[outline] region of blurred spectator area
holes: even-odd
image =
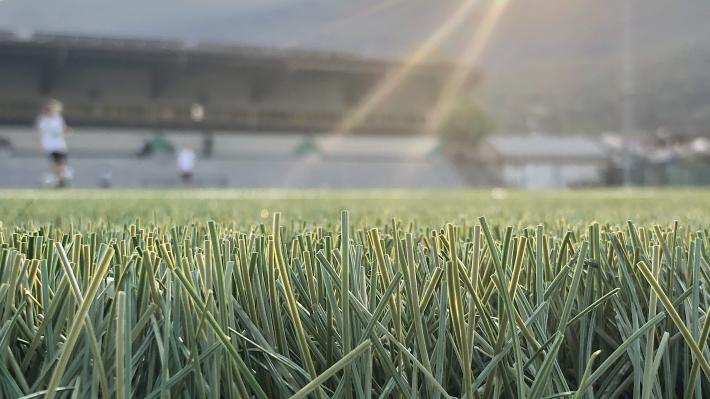
[[[94,187],[106,184],[115,187],[169,187],[179,185],[174,158],[169,148],[191,147],[198,155],[194,181],[196,186],[205,187],[460,187],[467,185],[450,162],[438,153],[439,142],[435,137],[387,136],[368,134],[341,137],[275,132],[236,132],[216,131],[211,133],[212,153],[205,155],[206,133],[198,131],[172,130],[157,131],[96,128],[81,127],[68,134],[69,162],[75,172],[74,186],[79,187]],[[0,187],[37,187],[49,164],[38,147],[36,133],[29,127],[2,127],[0,131],[0,139],[6,143],[5,150],[0,150]],[[153,142],[159,137],[161,150],[141,156],[145,144]]]
[[[171,153],[182,147],[190,148],[203,158],[264,158],[288,156],[302,156],[313,154],[328,158],[389,159],[423,159],[436,152],[440,141],[436,137],[418,136],[385,136],[378,134],[364,134],[353,136],[314,135],[278,132],[234,132],[224,131],[206,132],[194,130],[117,129],[90,127],[80,127],[71,130],[66,136],[70,156],[76,158],[104,158],[108,157],[125,158]],[[24,126],[0,126],[0,141],[13,158],[41,156],[38,136],[33,128]],[[146,145],[157,147],[155,151],[144,152]]]
[[[17,124],[31,122],[45,98],[54,97],[64,102],[66,118],[73,126],[146,127],[176,129],[204,128],[230,130],[331,131],[366,99],[367,93],[400,66],[397,62],[364,58],[346,54],[166,41],[41,34],[19,35],[0,31],[0,124]],[[363,131],[410,133],[421,130],[452,66],[445,63],[432,63],[415,67],[409,77],[357,125]],[[466,84],[474,85],[475,73],[471,69],[471,78]],[[201,112],[193,112],[197,103]]]

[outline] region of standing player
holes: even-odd
[[[177,167],[179,176],[181,181],[184,186],[189,186],[192,184],[192,180],[194,172],[195,162],[195,153],[189,148],[185,147],[180,149],[177,155]]]
[[[53,99],[47,102],[42,111],[36,120],[35,126],[38,132],[43,151],[48,155],[52,163],[52,173],[56,187],[63,187],[67,185],[71,179],[71,171],[67,164],[67,147],[65,137],[67,131],[67,127],[62,115],[62,103]]]

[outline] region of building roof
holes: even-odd
[[[90,52],[111,55],[132,54],[177,55],[183,58],[189,57],[193,59],[208,57],[212,59],[226,61],[247,61],[257,63],[276,62],[293,69],[339,72],[367,72],[380,74],[398,66],[398,61],[364,57],[346,52],[328,51],[317,51],[292,48],[262,47],[237,44],[201,42],[189,42],[174,40],[61,34],[42,32],[14,32],[0,29],[0,51],[12,49],[22,51],[54,49]],[[445,74],[453,68],[452,64],[445,62],[431,62],[418,65],[415,72],[425,74]]]
[[[576,136],[553,135],[534,133],[532,134],[503,135],[487,138],[486,143],[494,149],[501,158],[508,159],[606,159],[607,152],[600,140],[588,137]]]

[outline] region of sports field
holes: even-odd
[[[681,190],[526,192],[499,190],[477,191],[162,191],[0,190],[0,397],[234,398],[377,398],[381,397],[552,398],[574,397],[699,398],[710,388],[710,289],[709,191]]]
[[[508,224],[517,227],[542,223],[546,225],[587,224],[596,221],[603,224],[619,224],[629,219],[639,223],[671,223],[675,219],[699,228],[710,220],[710,190],[596,190],[531,192],[494,189],[477,191],[443,190],[162,190],[0,190],[0,221],[12,225],[26,225],[30,223],[94,223],[121,224],[135,222],[137,217],[148,223],[158,222],[162,224],[202,222],[211,219],[245,228],[252,224],[270,222],[272,212],[281,212],[285,220],[303,222],[312,225],[337,219],[341,210],[349,210],[352,220],[372,227],[379,223],[388,223],[391,218],[426,223],[431,227],[445,223],[470,223],[480,216],[485,216],[494,223]]]

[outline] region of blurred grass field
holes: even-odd
[[[273,212],[282,212],[286,218],[316,224],[337,218],[341,209],[349,209],[353,221],[374,224],[394,218],[425,223],[460,222],[484,216],[500,224],[521,225],[583,223],[633,220],[638,223],[670,223],[676,220],[694,227],[705,227],[710,219],[710,190],[676,189],[548,191],[534,192],[494,189],[473,191],[453,190],[219,190],[70,190],[62,191],[40,190],[0,190],[0,222],[11,224],[71,223],[76,224],[130,223],[137,218],[164,224],[193,222],[200,220],[215,219],[225,223],[250,224],[270,221]]]

